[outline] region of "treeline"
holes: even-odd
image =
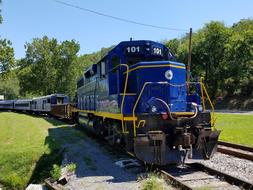
[[[223,22],[211,22],[207,24],[201,29],[194,33],[192,39],[192,58],[191,73],[193,77],[196,76],[203,77],[209,92],[213,98],[216,97],[220,97],[245,96],[249,98],[253,96],[253,19],[244,19],[230,27],[225,26]],[[180,39],[173,39],[165,43],[176,56],[177,60],[187,64],[188,52],[188,35],[186,35]]]
[[[75,40],[59,42],[55,38],[49,39],[46,35],[42,38],[36,38],[32,40],[32,42],[25,44],[26,54],[24,58],[14,61],[14,52],[10,41],[4,40],[0,41],[1,46],[0,50],[1,55],[0,60],[0,94],[4,94],[6,99],[21,98],[29,98],[37,96],[41,96],[54,93],[63,93],[69,95],[73,100],[76,92],[76,82],[87,68],[93,63],[95,63],[105,55],[109,48],[102,48],[101,51],[87,55],[78,56],[78,52],[81,46]],[[2,56],[5,59],[1,59]]]
[[[109,48],[103,48],[99,51],[91,54],[78,56],[80,45],[74,40],[59,42],[57,39],[44,36],[43,38],[37,38],[25,44],[25,48],[26,52],[25,57],[19,60],[14,60],[14,51],[10,41],[0,38],[0,93],[9,99],[31,97],[45,95],[53,93],[62,93],[67,94],[74,100],[76,89],[76,82],[86,68],[95,63],[105,55],[113,46]],[[209,92],[212,97],[223,97],[240,96],[253,97],[253,19],[244,19],[230,27],[225,26],[223,22],[211,22],[207,24],[201,29],[193,33],[192,46],[192,60],[191,71],[192,77],[203,77]],[[188,35],[186,34],[182,38],[169,40],[164,42],[171,50],[175,55],[179,62],[187,63],[188,51]]]

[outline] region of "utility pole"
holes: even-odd
[[[190,74],[191,62],[192,47],[192,28],[190,28],[189,39],[188,55],[187,72],[187,82],[188,86],[187,84],[188,88],[188,93],[189,91]]]

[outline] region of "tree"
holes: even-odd
[[[56,69],[56,80],[57,82],[55,88],[57,92],[63,92],[67,94],[71,97],[75,97],[76,87],[76,83],[78,76],[79,72],[78,72],[80,68],[77,62],[77,54],[80,48],[79,44],[78,44],[73,40],[71,41],[67,41],[61,42],[63,43],[59,45],[59,56],[57,59],[57,64],[55,65]]]
[[[9,71],[15,67],[14,53],[14,49],[10,46],[12,45],[10,41],[5,39],[0,39],[0,73],[2,73],[4,75],[8,73]]]
[[[195,48],[195,52],[198,58],[198,64],[201,65],[203,70],[205,70],[205,81],[207,84],[210,93],[212,97],[215,97],[218,90],[222,84],[224,80],[224,67],[223,63],[224,57],[225,45],[227,42],[229,35],[229,30],[223,23],[219,22],[210,22],[202,29],[201,29],[196,37],[199,38]]]
[[[5,98],[14,98],[18,97],[19,93],[19,83],[15,73],[13,70],[15,67],[14,53],[14,49],[11,46],[11,42],[8,40],[4,39],[0,39],[0,94],[5,96]]]
[[[177,55],[179,46],[180,44],[180,40],[175,38],[173,39],[168,41],[164,43],[170,50],[172,54]]]
[[[19,85],[19,81],[15,72],[13,71],[9,73],[8,72],[8,77],[1,75],[0,76],[0,94],[3,95],[4,95],[5,99],[15,99],[19,97],[19,89],[20,89]]]
[[[252,39],[253,33],[253,19],[244,19],[237,23],[232,26],[232,31],[227,44],[226,45],[225,53],[226,71],[226,79],[224,83],[224,87],[230,96],[233,96],[236,92],[236,94],[240,94],[246,96],[251,96],[253,92],[253,37]]]
[[[196,76],[204,77],[206,83],[209,91],[212,97],[215,97],[220,86],[224,78],[223,62],[225,45],[227,41],[229,34],[229,29],[224,24],[220,22],[215,22],[213,21],[205,25],[206,26],[201,29],[193,34],[192,39],[192,61],[191,70],[192,76]],[[178,61],[185,63],[187,63],[188,55],[188,33],[184,37],[179,40],[174,39],[166,43],[168,47],[176,52],[175,54]]]
[[[55,79],[56,70],[54,66],[54,59],[58,56],[56,55],[57,47],[57,40],[53,38],[51,41],[48,37],[44,37],[41,39],[37,38],[33,39],[32,43],[28,43],[25,45],[26,51],[26,56],[20,63],[21,69],[25,68],[25,71],[21,71],[20,81],[22,87],[28,87],[21,89],[24,91],[33,92],[37,94],[44,95],[50,94],[55,92],[54,89],[56,78]]]
[[[80,47],[78,43],[73,40],[60,43],[54,38],[50,39],[45,36],[42,38],[36,38],[30,43],[26,43],[25,47],[26,49],[26,55],[24,59],[20,60],[19,64],[20,68],[19,76],[20,82],[22,88],[21,91],[24,96],[28,93],[40,95],[46,95],[54,93],[63,93],[68,95],[73,98],[75,94],[75,89],[77,77],[76,72],[78,65],[76,61],[78,52]]]
[[[2,23],[3,19],[1,13],[1,8],[0,10],[0,25]],[[0,4],[2,4],[2,0],[0,0]]]

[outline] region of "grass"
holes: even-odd
[[[216,123],[216,128],[222,130],[220,137],[220,140],[235,143],[251,146],[253,146],[253,115],[232,114],[228,114],[216,113],[215,116],[217,118]]]
[[[68,136],[79,132],[61,122],[51,119],[18,113],[6,112],[0,112],[0,183],[7,187],[9,189],[24,189],[28,183],[34,182],[39,182],[50,175],[50,171],[52,168],[53,164],[61,164],[62,156],[60,151],[60,146],[63,141],[74,140]]]
[[[156,174],[150,174],[143,185],[142,190],[163,190],[163,184],[161,180]]]

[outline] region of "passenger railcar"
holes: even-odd
[[[32,99],[18,99],[20,100],[16,100],[15,99],[13,108],[14,110],[25,111],[31,111],[31,105]]]
[[[0,103],[0,109],[5,110],[13,110],[14,102],[14,100],[1,100]]]
[[[98,134],[101,134],[112,143],[124,143],[127,151],[145,162],[149,164],[165,165],[171,163],[179,163],[183,161],[199,159],[209,159],[216,150],[218,137],[220,132],[213,129],[213,125],[210,112],[206,111],[205,99],[208,95],[204,86],[201,81],[187,83],[186,78],[186,68],[184,64],[176,62],[172,53],[162,44],[151,41],[142,40],[140,41],[128,41],[122,42],[115,47],[104,57],[98,62],[85,71],[83,75],[77,83],[77,94],[78,100],[77,105],[79,110],[78,115],[79,124],[93,131]]]
[[[34,98],[31,103],[31,111],[36,112],[46,113],[50,113],[52,105],[62,104],[70,102],[69,101],[69,99],[67,95],[61,94],[51,94],[51,95],[40,97]]]

